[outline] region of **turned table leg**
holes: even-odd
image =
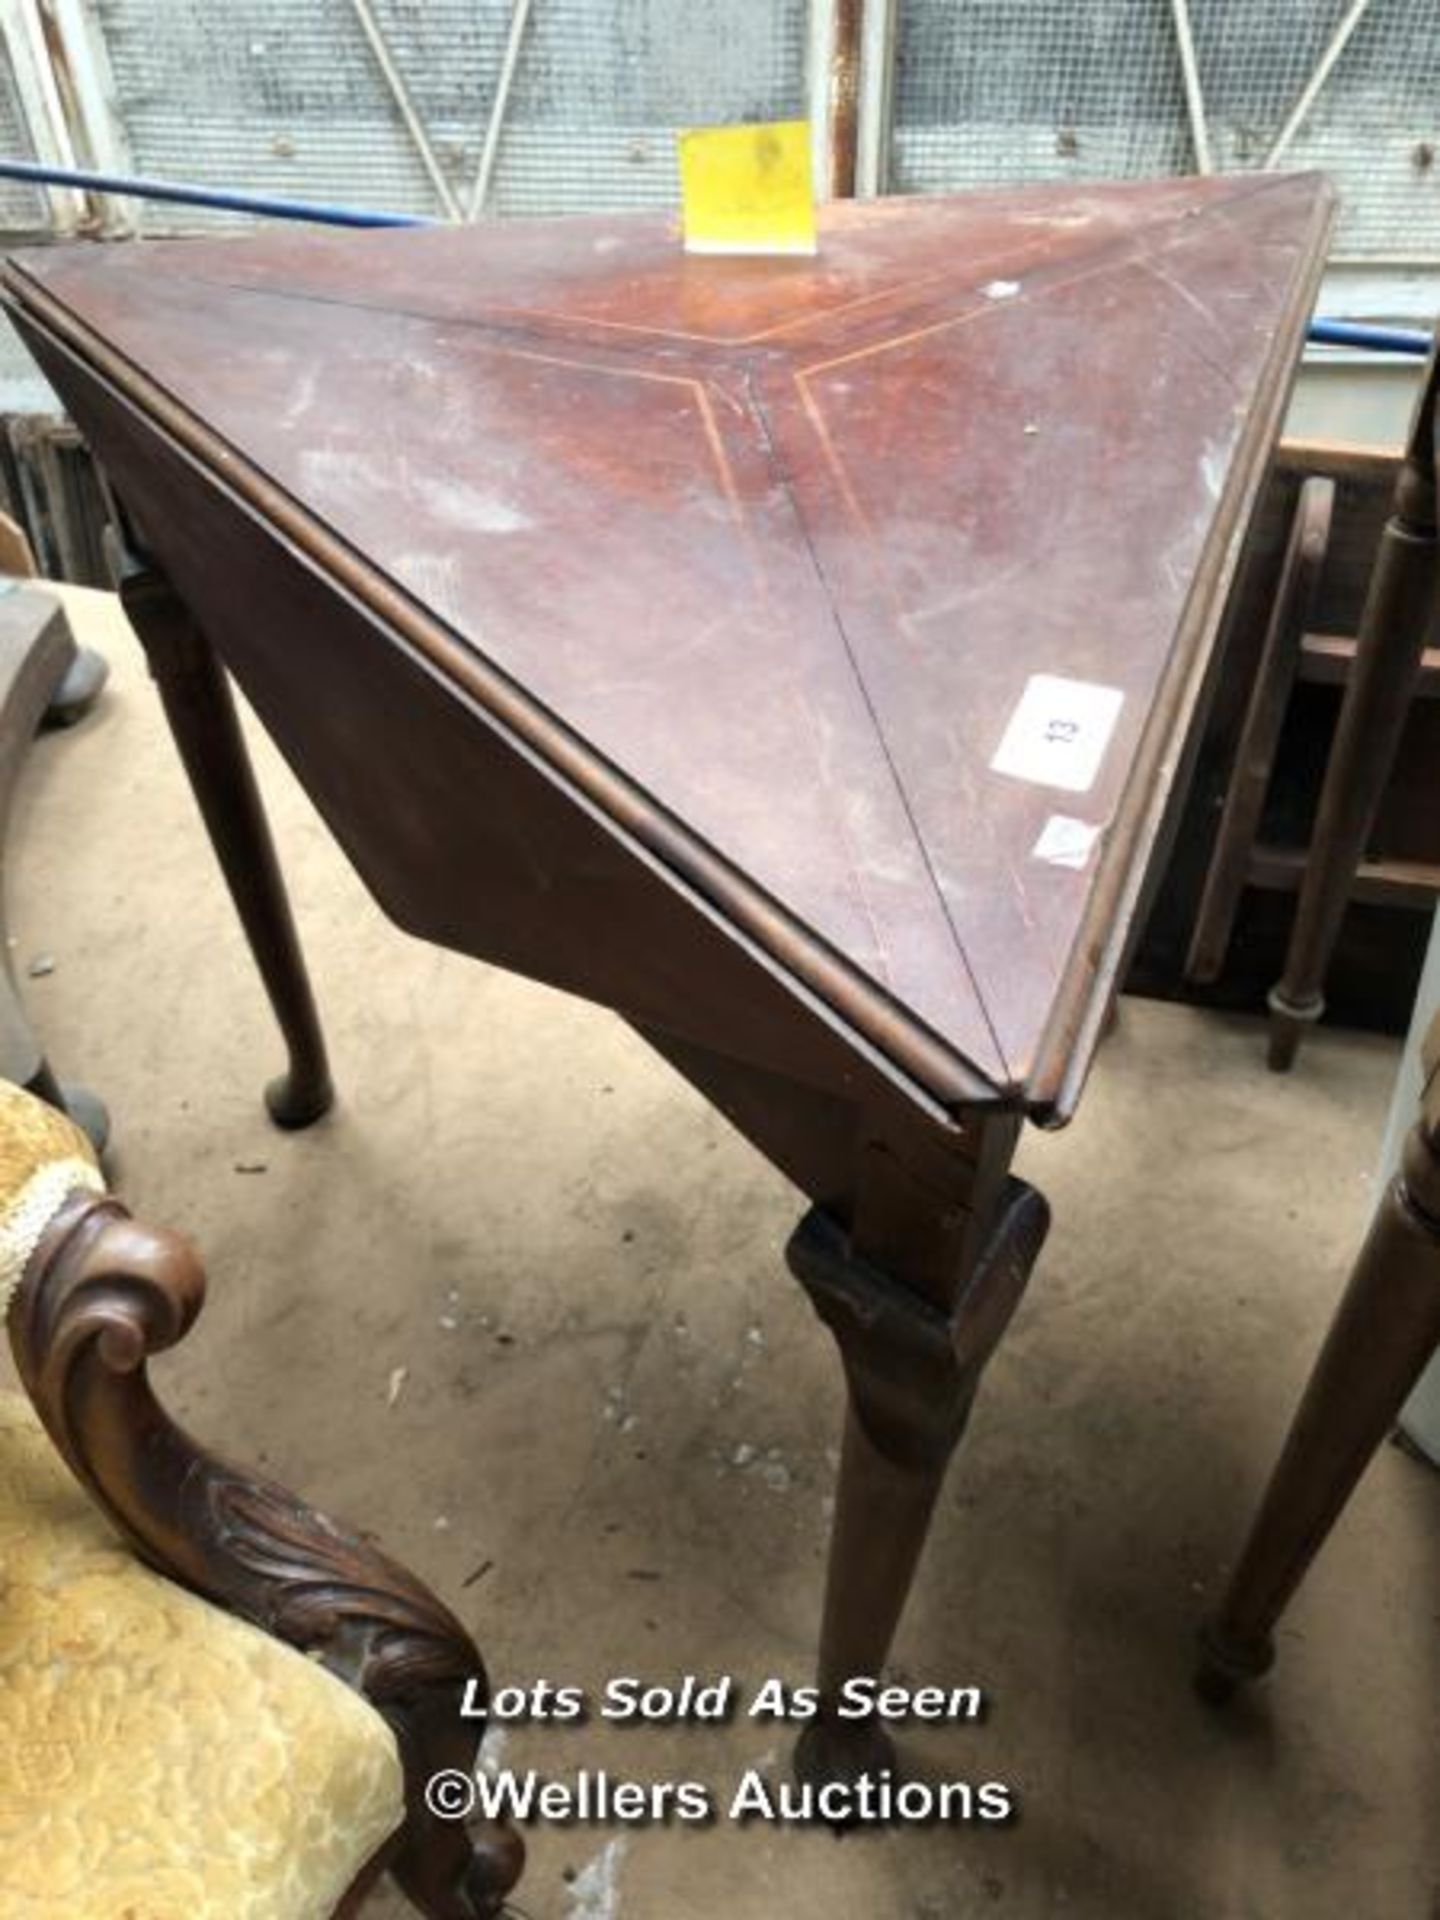
[[[848,1234],[823,1212],[811,1211],[791,1238],[788,1261],[836,1339],[845,1370],[848,1405],[828,1571],[818,1672],[821,1710],[798,1742],[794,1764],[801,1778],[811,1782],[850,1781],[894,1765],[890,1736],[874,1721],[840,1718],[837,1710],[846,1680],[879,1677],[906,1601],[948,1461],[964,1429],[981,1373],[1018,1302],[1048,1226],[1048,1207],[1036,1191],[1004,1173],[1016,1128],[1006,1120],[993,1140],[972,1196],[985,1210],[972,1213],[940,1204],[928,1218],[917,1190],[908,1222],[895,1210],[904,1190],[891,1186],[888,1229],[871,1237],[889,1241],[911,1276],[882,1267],[860,1247],[860,1231]],[[936,1298],[928,1290],[943,1267],[950,1268]]]
[[[1440,1340],[1440,1101],[1432,1085],[1436,1125],[1416,1127],[1407,1143],[1402,1173],[1387,1187],[1315,1367],[1237,1569],[1218,1612],[1203,1630],[1197,1685],[1205,1698],[1221,1703],[1242,1683],[1265,1673],[1273,1659],[1272,1630]],[[1440,1020],[1431,1034],[1440,1041]]]
[[[165,577],[152,564],[126,565],[119,585],[123,604],[148,657],[177,746],[288,1049],[289,1070],[268,1085],[265,1098],[272,1119],[283,1128],[303,1128],[330,1109],[333,1093],[323,1036],[276,855],[226,675],[220,661]]]

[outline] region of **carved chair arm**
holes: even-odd
[[[457,1712],[463,1686],[488,1700],[488,1686],[478,1648],[460,1622],[419,1580],[365,1539],[310,1508],[281,1487],[228,1464],[203,1448],[170,1419],[151,1391],[147,1362],[183,1338],[202,1307],[205,1279],[196,1253],[180,1235],[139,1223],[113,1197],[75,1191],[61,1205],[30,1256],[8,1312],[11,1343],[25,1388],[50,1436],[72,1471],[142,1558],[166,1575],[320,1660],[379,1709],[396,1733],[406,1778],[407,1823],[392,1870],[424,1911],[439,1920],[479,1920],[499,1912],[519,1872],[524,1847],[510,1828],[487,1828],[473,1849],[461,1828],[438,1823],[424,1805],[424,1783],[441,1768],[473,1769],[477,1744],[475,1723]]]

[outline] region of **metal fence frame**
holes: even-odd
[[[107,0],[0,0],[0,27],[37,159],[113,172],[144,170],[127,128],[127,111],[108,53],[105,25]],[[920,0],[804,0],[808,49],[805,100],[815,131],[815,174],[822,193],[839,184],[867,197],[885,193],[894,181],[896,58],[905,6]],[[548,0],[505,0],[507,26],[488,103],[477,93],[476,163],[462,182],[447,167],[395,44],[386,0],[343,0],[373,63],[376,82],[433,193],[436,217],[471,220],[486,213],[502,170],[502,151],[517,80]],[[1280,165],[1291,159],[1308,120],[1344,71],[1346,51],[1357,31],[1384,6],[1429,8],[1429,0],[1328,0],[1319,51],[1282,124],[1267,131],[1260,165]],[[1194,10],[1202,0],[1154,0],[1157,28],[1166,22],[1183,86],[1183,129],[1191,162],[1201,173],[1216,166],[1219,147],[1207,104],[1204,62],[1197,52]],[[48,229],[66,234],[83,225],[107,233],[130,233],[142,222],[133,203],[112,197],[96,200],[59,187],[47,195]],[[1440,270],[1440,223],[1437,219],[1435,246],[1415,253],[1366,251],[1334,264],[1364,269],[1368,289],[1388,269]],[[850,143],[850,174],[839,180],[836,153]],[[622,11],[626,0],[593,0],[598,10],[608,3]]]

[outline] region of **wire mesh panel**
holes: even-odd
[[[1060,0],[900,0],[890,185],[901,192],[1062,177],[1099,178],[1172,172],[1190,163],[1182,81],[1166,0],[1103,0],[1089,4],[1062,4]]]
[[[0,410],[46,407],[51,398],[29,355],[8,321],[0,321]],[[39,154],[16,78],[12,53],[7,41],[0,39],[0,153],[33,161]],[[0,230],[9,238],[23,239],[48,233],[51,211],[44,191],[28,183],[0,181]]]
[[[1331,173],[1343,201],[1335,251],[1358,255],[1440,259],[1440,8],[1431,0],[1373,0],[1283,158],[1285,167],[1316,167]],[[1210,114],[1217,167],[1256,165],[1284,123],[1349,8],[1350,0],[1271,0],[1263,7],[1236,7],[1231,0],[1205,0],[1193,8],[1197,48]]]
[[[902,192],[1021,180],[1123,177],[1193,169],[1196,163],[1171,0],[899,0],[890,187]],[[1286,166],[1330,171],[1343,198],[1338,253],[1440,259],[1440,8],[1431,0],[1372,0],[1283,158]],[[1215,166],[1227,170],[1261,166],[1352,6],[1349,0],[1189,0],[1196,58]]]
[[[0,41],[0,152],[11,157],[29,160],[37,159],[37,151],[18,88],[9,46]],[[27,183],[0,180],[0,230],[10,234],[40,233],[48,229],[50,222],[48,203],[42,190]]]
[[[350,0],[316,0],[301,9],[284,0],[243,0],[218,8],[209,0],[102,0],[99,17],[114,78],[118,112],[135,171],[262,194],[325,200],[438,216],[442,211],[424,165],[401,120]],[[503,8],[467,0],[426,0],[426,4],[394,4],[377,15],[394,31],[396,63],[426,118],[441,162],[459,184],[476,134],[484,83],[493,83],[504,33]],[[139,213],[147,230],[159,232],[251,223],[191,208],[148,204]]]
[[[349,0],[322,0],[303,8],[278,0],[100,0],[98,12],[135,169],[269,194],[327,199],[439,216],[440,200]],[[678,201],[673,132],[692,123],[796,116],[804,112],[805,0],[734,0],[724,8],[697,7],[688,0],[533,0],[504,123],[489,209],[499,213],[551,213]],[[453,192],[463,206],[473,183],[511,19],[511,0],[372,0],[373,14]],[[146,229],[174,231],[229,223],[226,216],[151,206],[143,214]]]
[[[691,0],[535,0],[526,58],[518,75],[497,182],[496,211],[526,213],[679,202],[675,133],[687,126],[802,117],[805,111],[806,6],[803,0],[751,0],[723,6],[697,5]]]

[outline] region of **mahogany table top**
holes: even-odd
[[[59,347],[179,439],[205,474],[280,522],[337,584],[444,633],[433,661],[466,684],[764,953],[941,1103],[1004,1100],[1051,1118],[1072,1106],[1121,959],[1200,695],[1227,584],[1289,387],[1328,231],[1331,197],[1319,176],[1257,176],[837,204],[824,209],[815,259],[686,257],[669,219],[649,215],[340,235],[283,229],[245,240],[60,247],[13,257],[3,294],[88,432],[83,396],[69,394]]]

